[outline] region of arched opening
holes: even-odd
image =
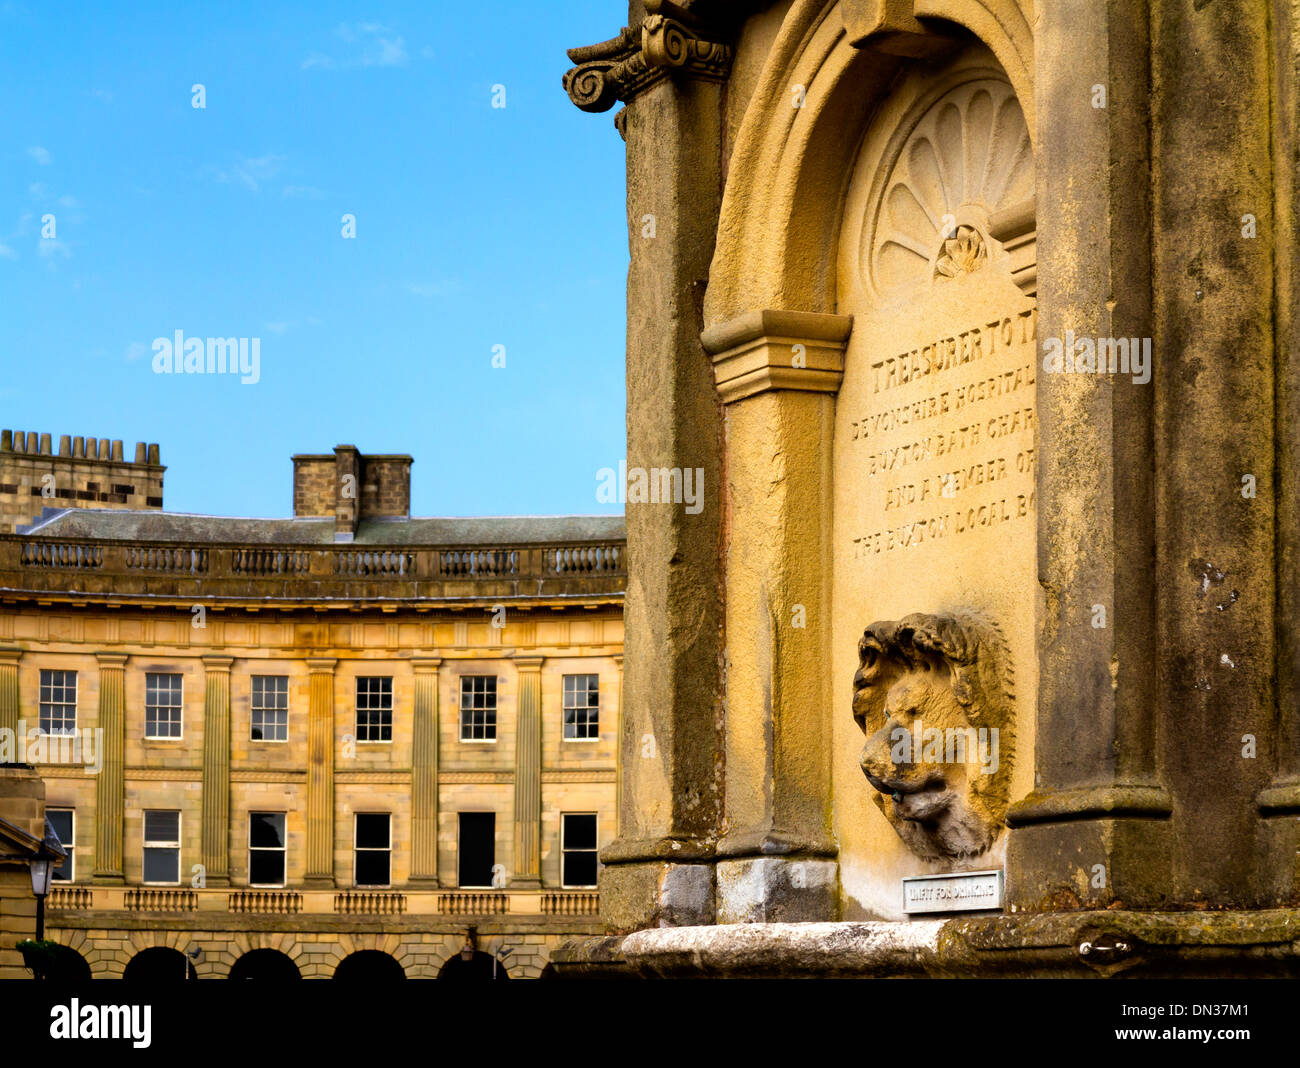
[[[361,950],[353,953],[342,960],[336,968],[333,978],[345,980],[380,981],[406,979],[405,973],[400,964],[390,954],[373,950]]]
[[[152,947],[140,951],[126,966],[122,977],[127,980],[151,982],[173,982],[185,979],[197,979],[197,974],[193,964],[178,950],[168,947]]]
[[[275,949],[263,948],[249,951],[239,958],[231,968],[228,979],[257,979],[284,980],[301,979],[301,974],[297,966],[289,956]]]
[[[92,975],[89,964],[77,951],[64,945],[52,944],[40,964],[36,978],[67,984],[91,981]]]
[[[866,628],[921,613],[946,622],[972,614],[1009,662],[1017,685],[1014,710],[979,708],[988,758],[967,781],[964,766],[942,769],[991,867],[999,866],[1007,838],[997,830],[1001,808],[1032,784],[1032,768],[1011,751],[1032,752],[1037,662],[1034,650],[1036,353],[1036,235],[1031,26],[1003,0],[932,0],[911,56],[874,47],[867,7],[828,0],[794,0],[767,59],[733,147],[704,307],[704,336],[727,412],[729,558],[745,565],[726,569],[727,656],[739,669],[727,676],[729,744],[754,757],[756,782],[728,770],[726,806],[738,849],[778,824],[811,849],[839,858],[840,919],[899,917],[898,875],[924,872],[929,851],[948,859],[965,849],[946,826],[935,842],[904,837],[930,799],[877,788],[862,769],[863,731],[851,707]],[[801,589],[801,606],[825,623],[789,635],[775,652],[767,638],[773,588]],[[829,731],[811,735],[817,758],[787,782],[783,754],[803,752],[810,736],[773,733],[819,706],[827,709]],[[817,771],[829,767],[829,810],[799,807]],[[781,671],[783,715],[765,714],[767,672]],[[738,369],[751,357],[769,361],[771,387]],[[793,342],[819,358],[794,377],[789,356]],[[727,908],[740,915],[763,899],[738,889]],[[954,717],[966,738],[977,736],[975,719]],[[829,503],[817,514],[801,505],[808,499]],[[749,804],[760,787],[771,803]],[[800,106],[791,108],[791,87],[800,87]]]
[[[834,824],[841,851],[845,918],[886,915],[900,919],[897,876],[922,874],[936,860],[950,864],[977,854],[988,868],[1000,868],[1006,844],[1003,818],[1007,798],[1032,786],[1032,769],[1016,761],[1016,746],[1032,744],[1032,717],[1036,679],[1034,599],[1037,552],[1035,457],[1037,350],[1035,167],[1029,126],[1014,87],[987,46],[969,41],[943,63],[918,64],[894,85],[867,128],[845,191],[837,254],[837,311],[853,316],[831,445],[831,602],[846,607],[830,624],[830,673],[844,695],[864,662],[863,634],[890,635],[888,621],[914,618],[972,649],[979,634],[980,671],[998,685],[964,692],[966,705],[919,677],[878,702],[886,723],[843,701],[832,721]],[[952,699],[952,722],[999,753],[968,773],[976,759],[952,746],[913,751],[916,789],[898,773],[897,749],[880,758],[880,747],[898,727],[919,739],[943,700]],[[854,690],[854,702],[868,700],[868,691]]]
[[[507,979],[511,978],[504,964],[494,960],[493,956],[476,950],[468,960],[459,953],[453,956],[443,965],[438,974],[439,979],[469,980],[482,979]]]

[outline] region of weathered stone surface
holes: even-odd
[[[945,925],[937,945],[903,961],[870,922],[854,938],[885,940],[879,955],[846,949],[841,974],[1038,974],[1289,973],[1300,839],[1300,666],[1295,569],[1300,550],[1295,258],[1299,36],[1294,5],[1106,0],[1036,6],[1012,0],[792,0],[713,31],[732,50],[718,111],[664,148],[628,138],[629,205],[680,189],[690,158],[711,198],[719,158],[724,193],[691,213],[699,244],[668,261],[634,257],[629,307],[665,290],[711,244],[701,323],[722,410],[720,538],[690,558],[700,591],[717,577],[723,600],[646,599],[630,628],[665,636],[716,610],[726,659],[717,676],[699,675],[693,729],[719,725],[721,760],[678,763],[658,785],[624,759],[624,812],[709,788],[722,801],[708,834],[645,839],[642,856],[671,845],[716,868],[717,928],[632,933],[617,953],[636,974],[785,974],[805,974],[804,944],[772,923],[784,866],[804,856],[838,865],[838,915],[855,922],[898,916],[900,876],[1005,867],[1007,914]],[[861,636],[895,621],[971,618],[998,636],[998,713],[984,721],[963,659],[896,641],[898,671],[860,699],[867,754],[850,711]],[[998,758],[973,781],[947,757],[898,760],[885,744],[889,727],[932,718],[931,727],[998,726]],[[629,332],[629,426],[662,397],[663,368],[698,367],[696,337]],[[679,380],[665,424],[684,437],[705,382]],[[660,79],[658,107],[708,106],[688,78]],[[620,931],[660,886],[650,878],[616,895]],[[847,928],[811,925],[798,938],[841,947]],[[653,582],[653,559],[632,556],[629,586]],[[701,440],[718,441],[713,411],[692,424]],[[847,322],[842,351],[824,327]]]
[[[717,922],[721,924],[795,922],[817,920],[837,914],[838,868],[835,861],[774,857],[720,860],[717,865]]]

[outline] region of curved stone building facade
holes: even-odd
[[[254,950],[278,950],[306,977],[324,977],[357,952],[385,954],[409,977],[436,977],[450,960],[492,961],[512,976],[537,977],[555,945],[597,930],[597,851],[615,838],[625,550],[621,517],[410,518],[408,456],[369,456],[342,445],[332,454],[295,457],[294,518],[253,520],[126,509],[52,508],[0,539],[0,760],[31,764],[44,778],[46,812],[71,850],[49,898],[49,935],[83,955],[95,977],[132,976],[131,966],[167,967],[161,948],[188,953],[198,977],[225,976]],[[369,955],[352,960],[356,978],[383,964]]]

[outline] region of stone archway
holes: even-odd
[[[855,319],[836,401],[832,442],[831,599],[836,606],[830,637],[835,833],[841,847],[842,916],[902,918],[899,879],[959,867],[1003,868],[1007,801],[1032,789],[1031,767],[1015,762],[1020,747],[1031,751],[1036,690],[1035,608],[1037,599],[1036,454],[1037,393],[1035,164],[1025,116],[1010,82],[986,47],[969,42],[945,62],[927,62],[897,82],[872,119],[846,189],[837,256],[837,309]],[[927,688],[923,700],[898,689],[893,698],[854,690],[860,655],[865,629],[884,640],[899,663],[917,652],[916,631],[891,630],[886,622],[917,616],[921,648],[949,647],[947,668],[978,644],[976,669],[999,675],[994,692],[973,696],[968,687]],[[924,735],[929,718],[931,749],[905,756],[880,742]],[[951,755],[933,747],[935,728],[952,738]],[[862,767],[864,737],[878,750]],[[960,693],[964,701],[940,706],[947,693]],[[981,765],[969,737],[986,746]]]
[[[897,308],[896,333],[919,289],[990,263],[1005,284],[991,303],[1025,300],[1035,284],[1032,38],[1028,22],[1013,0],[919,0],[870,18],[857,3],[806,0],[786,15],[749,104],[730,161],[704,309],[703,345],[713,358],[716,387],[724,405],[729,521],[725,549],[727,624],[726,832],[718,842],[718,922],[830,918],[888,914],[898,906],[859,884],[876,859],[841,851],[841,809],[851,805],[860,821],[881,820],[867,805],[872,791],[854,764],[862,740],[849,738],[852,670],[844,671],[845,634],[880,619],[857,586],[842,585],[846,564],[840,530],[853,550],[888,518],[884,495],[852,513],[843,503],[872,476],[845,465],[849,453],[867,455],[844,444],[870,410],[843,410],[842,382],[863,409],[862,372],[893,352],[888,330],[872,332],[883,307]],[[948,612],[960,598],[947,593],[907,611]],[[970,173],[952,174],[932,165],[970,156]],[[978,136],[998,139],[999,166],[992,169]],[[1022,675],[1033,677],[1031,633],[1022,644]],[[938,295],[951,303],[972,288],[959,280]],[[921,350],[927,319],[898,351]],[[878,876],[896,888],[897,864]],[[892,234],[877,225],[883,205]]]
[[[1032,28],[1015,0],[922,0],[890,7],[912,8],[906,17],[895,12],[872,19],[857,14],[865,6],[843,0],[796,0],[768,57],[741,126],[731,158],[704,303],[706,329],[717,329],[745,313],[764,308],[834,314],[837,304],[835,256],[844,190],[870,116],[889,92],[897,75],[916,59],[950,53],[971,39],[984,43],[1002,69],[1022,107],[1031,141],[1036,140]]]
[[[127,963],[122,976],[124,980],[154,983],[170,983],[187,979],[197,979],[197,974],[194,966],[180,950],[165,946],[155,946],[141,950]]]
[[[343,958],[336,967],[332,977],[336,979],[355,981],[392,981],[406,978],[406,974],[400,963],[389,954],[379,950],[358,950]]]
[[[92,979],[92,970],[89,962],[76,949],[64,944],[55,944],[51,949],[50,957],[45,961],[43,973],[39,977],[49,981],[66,984],[85,982]]]
[[[231,968],[228,975],[229,979],[258,979],[281,980],[301,979],[302,977],[298,967],[290,956],[278,950],[269,948],[261,948],[248,951],[240,957]]]
[[[453,954],[444,964],[436,977],[441,980],[507,979],[511,978],[505,966],[495,961],[492,955],[481,951],[475,951],[467,961],[460,953]]]

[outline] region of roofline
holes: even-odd
[[[21,847],[28,848],[33,856],[38,856],[44,853],[51,856],[55,855],[66,858],[67,854],[66,849],[56,840],[52,843],[44,836],[38,838],[7,820],[0,818],[0,833],[9,837]]]
[[[70,513],[105,515],[161,516],[229,521],[286,523],[307,521],[324,522],[335,522],[334,515],[277,517],[229,516],[206,513],[189,513],[151,509],[113,509],[68,507],[60,509],[50,516],[28,526],[24,534],[36,533],[36,529]],[[539,520],[626,519],[625,513],[582,513],[578,514],[488,515],[459,516],[455,515],[415,516],[361,516],[358,522],[407,522],[424,520],[471,521],[515,520]]]
[[[412,454],[365,453],[357,452],[361,459],[368,460],[373,459],[396,460],[404,460],[411,464],[415,461]],[[290,457],[291,461],[296,462],[303,460],[333,461],[337,458],[333,452],[324,454],[294,454]]]
[[[457,612],[478,606],[490,608],[500,604],[521,609],[565,608],[619,606],[625,601],[625,591],[617,590],[597,593],[557,593],[538,595],[504,594],[455,597],[351,597],[307,596],[292,598],[266,598],[203,596],[202,603],[209,609],[266,609],[292,611],[358,611],[377,608],[389,611],[402,609],[426,612],[441,609]],[[74,605],[172,607],[191,610],[196,597],[171,594],[121,593],[98,593],[69,590],[37,590],[19,587],[0,587],[0,597],[7,601],[30,601],[38,603],[68,603]]]

